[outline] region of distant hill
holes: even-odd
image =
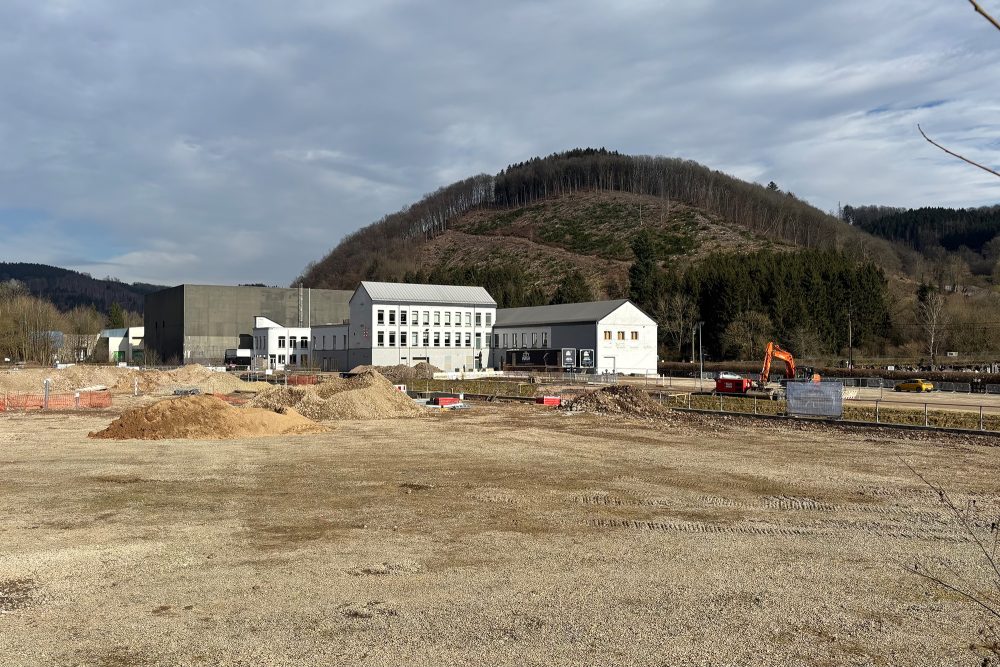
[[[112,279],[95,279],[87,274],[48,265],[29,263],[0,263],[0,281],[17,280],[25,284],[32,294],[45,298],[64,311],[80,305],[92,305],[102,312],[108,312],[112,303],[118,302],[125,310],[142,313],[144,295],[164,288],[161,286],[139,283],[128,284]]]
[[[670,158],[624,155],[602,149],[579,149],[513,165],[495,175],[478,175],[442,188],[403,210],[349,235],[323,259],[308,266],[294,284],[350,290],[362,279],[423,281],[447,269],[451,276],[478,280],[480,284],[522,282],[535,299],[551,296],[562,279],[573,271],[580,270],[597,297],[618,297],[628,290],[627,269],[633,258],[630,242],[644,228],[653,235],[660,264],[684,267],[714,252],[748,253],[756,250],[837,249],[877,263],[891,273],[900,270],[903,255],[913,252],[846,223],[777,188],[748,183],[690,161]]]

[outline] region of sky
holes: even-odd
[[[351,232],[419,200],[426,193],[476,173],[495,173],[512,163],[577,147],[604,147],[626,153],[688,158],[749,181],[770,182],[830,212],[840,204],[976,206],[1000,203],[1000,180],[949,157],[920,138],[917,123],[936,140],[978,161],[1000,168],[1000,34],[962,0],[840,0],[836,2],[697,0],[540,0],[520,1],[295,0],[138,2],[134,0],[4,0],[0,5],[0,260],[46,263],[133,282],[286,285]],[[1000,17],[1000,0],[984,0],[983,7]]]

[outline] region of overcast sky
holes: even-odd
[[[43,262],[130,281],[287,284],[348,234],[450,182],[539,155],[585,146],[687,158],[751,181],[771,181],[826,210],[849,204],[976,206],[1000,202],[1000,180],[961,164],[925,143],[916,132],[918,121],[935,138],[987,164],[1000,167],[1000,34],[960,0],[840,0],[820,3],[783,0],[494,1],[308,0],[258,1],[4,0],[0,4],[0,260]],[[1000,0],[985,0],[984,6],[1000,16]]]

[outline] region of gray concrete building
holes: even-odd
[[[349,302],[353,292],[346,290],[327,290],[303,288],[276,288],[241,286],[221,286],[184,284],[146,295],[144,309],[146,363],[194,363],[222,365],[226,349],[254,347],[251,332],[255,316],[262,316],[287,325],[307,327],[319,323],[342,322],[350,316]]]

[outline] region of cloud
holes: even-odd
[[[827,210],[841,203],[980,205],[998,201],[998,184],[926,144],[915,131],[918,121],[938,140],[988,164],[997,164],[1000,96],[985,75],[1000,66],[1000,35],[962,4],[910,1],[811,3],[771,0],[749,3],[567,0],[474,3],[383,0],[361,3],[290,0],[280,3],[132,3],[121,0],[8,1],[0,5],[0,219],[0,259],[48,262],[152,282],[287,282],[349,233],[452,181],[576,146],[603,146],[631,153],[681,156],[757,181],[773,181]]]

